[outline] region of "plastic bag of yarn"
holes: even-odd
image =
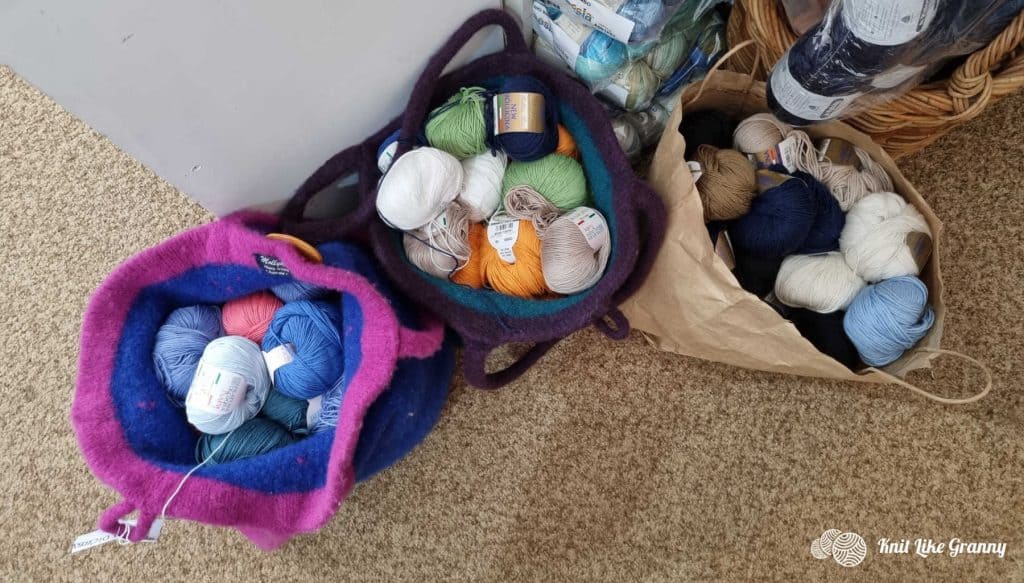
[[[628,62],[628,53],[624,44],[601,31],[592,29],[565,16],[559,9],[540,0],[534,0],[532,11],[532,27],[541,41],[552,48],[555,54],[583,81],[593,89],[605,86],[614,74]]]
[[[300,188],[286,207],[286,226],[314,243],[344,237],[368,225],[373,252],[396,285],[422,307],[439,315],[463,339],[463,373],[470,385],[495,389],[520,377],[564,336],[594,324],[610,338],[621,339],[627,335],[628,323],[616,308],[643,280],[663,234],[662,204],[635,175],[617,143],[604,109],[587,87],[532,55],[513,17],[503,11],[489,10],[476,14],[457,30],[430,60],[415,85],[403,115],[365,140],[364,144],[346,150],[326,162]],[[511,161],[505,176],[525,176],[526,188],[542,191],[553,184],[560,190],[543,194],[563,201],[564,211],[584,204],[600,213],[607,223],[610,246],[606,265],[592,287],[562,296],[550,292],[536,297],[536,270],[530,269],[528,284],[513,278],[512,287],[530,292],[530,298],[504,294],[487,287],[485,280],[495,278],[494,264],[481,261],[480,249],[488,245],[485,225],[472,224],[466,238],[471,253],[463,266],[444,279],[416,266],[406,253],[404,232],[391,228],[374,215],[375,200],[382,192],[372,186],[381,176],[376,164],[376,151],[381,141],[400,127],[395,164],[387,176],[400,164],[413,144],[400,136],[415,137],[431,112],[463,87],[478,86],[497,92],[515,82],[521,88],[531,81],[545,88],[545,110],[549,103],[557,114],[557,124],[550,124],[545,111],[544,135],[554,136],[550,151],[535,161],[516,161],[508,142],[491,142],[492,149],[506,151]],[[370,185],[359,209],[332,222],[303,219],[311,193],[353,172],[359,174],[359,183]],[[460,48],[481,28],[494,25],[504,28],[506,48],[445,73],[445,69]],[[501,370],[488,370],[487,358],[495,348],[513,342],[531,345],[520,358]],[[557,153],[560,135],[568,134],[575,143],[576,159]],[[574,169],[564,176],[543,175],[557,165]],[[590,260],[596,265],[601,261],[598,253]],[[545,8],[542,17],[550,19]]]
[[[730,269],[708,236],[699,186],[684,159],[688,145],[680,132],[666,130],[652,160],[648,179],[667,207],[667,236],[649,276],[639,291],[622,305],[632,324],[658,349],[754,369],[859,382],[892,383],[919,391],[903,378],[912,370],[929,367],[940,349],[945,311],[938,253],[934,251],[919,275],[935,317],[927,327],[915,325],[917,320],[894,318],[885,313],[909,315],[908,306],[920,304],[920,298],[901,293],[899,301],[872,301],[863,304],[874,316],[863,319],[859,310],[854,317],[855,342],[842,327],[859,295],[870,289],[845,261],[842,252],[836,249],[825,255],[798,256],[795,247],[759,256],[744,252],[756,239],[734,236],[735,221],[729,227],[729,239],[718,239],[719,246],[732,244],[737,267]],[[684,91],[679,108],[668,123],[673,127],[686,126],[688,115],[714,108],[735,122],[766,110],[765,85],[740,74],[716,71],[702,83]],[[867,136],[835,120],[807,128],[814,141],[829,137],[842,139],[864,150],[887,171],[898,194],[920,212],[933,237],[933,245],[941,246],[941,223],[889,156]],[[973,397],[947,399],[928,393],[928,397],[945,402],[967,402],[985,395],[986,388]],[[893,322],[892,328],[871,328],[863,323]],[[872,362],[860,363],[858,350]],[[876,360],[875,353],[886,355]]]
[[[99,528],[118,533],[119,519],[138,510],[137,525],[125,537],[132,542],[142,539],[157,518],[177,518],[236,528],[265,550],[275,548],[297,534],[316,531],[329,520],[353,486],[408,453],[434,425],[449,389],[455,359],[441,322],[421,312],[396,293],[365,254],[347,243],[325,243],[318,247],[324,263],[315,263],[287,242],[266,238],[266,232],[280,228],[276,216],[240,213],[182,233],[125,261],[103,282],[91,299],[83,322],[79,368],[71,415],[78,442],[91,471],[123,497],[100,516]],[[288,439],[280,414],[276,421],[263,413],[271,393],[258,395],[260,403],[235,400],[268,388],[267,371],[254,341],[238,336],[221,336],[214,306],[225,304],[297,280],[329,291],[343,317],[343,371],[336,426],[304,437],[298,427]],[[190,354],[203,344],[200,360],[165,360],[166,366],[198,366],[192,389],[219,398],[187,403],[190,415],[166,398],[166,381],[179,378],[162,370],[154,354],[172,333],[199,331],[178,354]],[[201,404],[208,416],[195,424],[212,435],[214,459],[200,465],[195,458],[201,435],[188,421]],[[248,447],[265,453],[231,460],[221,456],[243,454]],[[266,433],[267,423],[277,432]]]
[[[698,0],[690,1],[668,0],[547,0],[553,5],[566,14],[576,22],[603,31],[622,43],[641,43],[645,41],[658,40],[662,37],[665,29],[671,29],[673,24],[680,26],[698,18],[719,4],[724,3],[728,0]]]

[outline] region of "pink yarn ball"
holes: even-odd
[[[222,309],[222,324],[225,331],[228,335],[242,336],[260,344],[277,310],[283,306],[283,302],[269,292],[258,292],[226,303]]]

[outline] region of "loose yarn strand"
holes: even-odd
[[[561,210],[535,190],[529,186],[521,185],[513,187],[505,194],[504,205],[506,211],[509,216],[519,219],[531,221],[534,226],[539,238],[543,239],[547,230],[562,214]]]
[[[183,477],[175,489],[168,498],[162,508],[159,517],[161,520],[165,518],[168,509],[175,497],[179,494],[186,482],[194,473],[207,464],[214,456],[228,441],[234,432],[232,429],[225,437],[217,447],[201,462],[188,471]]]

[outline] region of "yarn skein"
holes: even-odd
[[[618,142],[627,158],[632,159],[636,158],[641,154],[643,147],[638,131],[632,123],[626,119],[626,116],[619,116],[612,119],[612,128]]]
[[[547,230],[542,243],[541,256],[544,280],[551,291],[563,294],[574,294],[588,289],[597,283],[603,275],[611,253],[610,231],[603,215],[593,208],[580,207],[553,222]]]
[[[299,301],[286,304],[277,312],[264,338],[263,350],[269,352],[281,345],[290,345],[291,361],[277,368],[273,376],[274,387],[284,395],[298,399],[308,399],[327,392],[343,374],[343,343],[341,333],[343,321],[339,308],[334,303],[319,301]]]
[[[275,286],[270,291],[278,298],[285,303],[300,300],[311,300],[323,298],[331,292],[312,284],[297,280]]]
[[[403,234],[403,244],[408,260],[421,269],[437,277],[446,278],[468,260],[470,252],[468,240],[469,226],[468,211],[456,202],[452,202],[442,215],[422,228]]]
[[[884,168],[866,152],[857,146],[852,149],[860,164],[860,168],[847,164],[835,163],[827,158],[819,161],[816,168],[806,169],[828,186],[829,190],[838,201],[842,210],[847,211],[857,202],[868,194],[879,192],[891,192],[894,188],[891,178]]]
[[[802,336],[808,340],[821,352],[840,362],[849,369],[855,371],[861,369],[861,362],[856,348],[847,336],[843,327],[845,312],[839,311],[823,314],[804,309],[795,308],[790,310],[787,317],[795,326]]]
[[[839,239],[840,247],[850,265],[858,275],[870,283],[906,275],[918,275],[927,261],[931,246],[932,234],[925,218],[914,206],[907,203],[900,195],[889,192],[869,194],[855,204],[846,215],[846,224]]]
[[[817,158],[818,154],[814,144],[806,133],[783,122],[773,115],[766,113],[759,113],[746,118],[737,125],[733,135],[734,148],[746,154],[763,155],[772,150],[786,139],[791,139],[795,142],[790,152],[791,158],[787,161],[793,169],[808,172],[816,177],[821,176]],[[776,160],[772,164],[782,161]]]
[[[611,78],[608,85],[602,89],[600,93],[625,110],[633,112],[646,108],[651,102],[660,84],[659,78],[645,61],[641,60],[633,62],[616,72]]]
[[[865,288],[860,292],[851,304],[844,319],[844,329],[865,363],[871,366],[885,366],[897,360],[925,336],[934,323],[935,314],[928,302],[928,288],[917,277],[901,276],[885,280]]]
[[[529,162],[515,161],[509,164],[503,182],[503,192],[507,192],[516,186],[527,186],[539,193],[558,208],[564,210],[569,210],[585,204],[587,196],[587,186],[582,166],[573,159],[557,154],[552,154],[535,161]]]
[[[788,306],[807,309],[820,313],[829,313],[846,309],[856,296],[866,284],[847,264],[842,254],[837,251],[816,255],[791,255],[784,260],[777,275],[774,287],[775,296],[782,303]]]
[[[460,160],[483,153],[487,148],[487,131],[485,119],[485,89],[480,87],[464,87],[441,106],[430,113],[425,128],[426,137],[430,146],[443,150]]]
[[[463,266],[450,276],[451,281],[476,289],[482,288],[484,284],[484,277],[480,259],[482,246],[489,245],[487,241],[486,227],[479,222],[470,226],[468,237],[469,257]]]
[[[291,432],[296,433],[305,433],[307,428],[306,415],[309,403],[305,400],[292,398],[285,395],[272,388],[260,412],[261,415],[275,422]]]
[[[655,74],[661,79],[666,79],[673,74],[680,65],[691,47],[685,30],[678,30],[661,37],[654,48],[646,55],[645,60]]]
[[[440,215],[462,190],[464,181],[464,170],[459,160],[444,151],[429,147],[422,147],[408,152],[393,163],[388,173],[384,175],[379,186],[376,203],[378,214],[390,226],[404,230],[412,230],[422,227]]]
[[[845,223],[845,216],[837,201],[825,185],[806,172],[796,171],[792,175],[807,185],[815,202],[816,208],[816,216],[808,235],[803,244],[798,248],[797,253],[804,254],[815,254],[839,250],[839,238]]]
[[[267,292],[258,292],[225,303],[222,309],[222,320],[223,328],[227,334],[245,337],[257,343],[261,343],[264,335],[275,313],[284,304],[274,295]]]
[[[225,336],[211,341],[204,350],[185,401],[186,416],[189,422],[203,433],[216,435],[232,431],[257,414],[262,407],[272,385],[259,346],[249,339],[238,336]]]
[[[731,239],[738,252],[753,255],[763,259],[781,259],[796,252],[805,242],[817,217],[817,203],[809,188],[803,181],[769,170],[757,170],[760,194],[751,202],[749,213],[734,221],[729,230]]]
[[[558,124],[558,130],[559,134],[557,146],[555,152],[561,155],[569,157],[578,160],[579,155],[576,143],[571,134],[565,126]]]
[[[222,335],[221,310],[215,306],[197,305],[178,308],[171,312],[157,333],[153,354],[154,363],[158,379],[164,387],[170,400],[178,407],[182,407],[204,350],[211,341]]]
[[[479,247],[480,265],[485,283],[497,292],[517,297],[526,298],[542,297],[548,293],[543,272],[541,254],[541,241],[530,221],[511,219],[500,215],[496,219],[492,219],[484,243]],[[514,225],[514,236],[504,240],[511,243],[507,247],[514,256],[513,261],[507,261],[499,250],[491,234],[503,231],[494,228],[502,223]]]
[[[702,145],[695,151],[695,161],[701,165],[701,173],[696,184],[704,211],[705,222],[736,219],[749,211],[752,200],[757,196],[757,181],[754,168],[744,155],[734,150],[722,150],[710,145]]]
[[[544,239],[547,228],[562,215],[562,211],[542,196],[538,192],[527,186],[517,186],[512,188],[505,194],[504,205],[505,212],[513,218],[532,221],[539,238]]]
[[[528,131],[518,131],[502,127],[494,111],[494,100],[488,100],[488,114],[485,121],[487,125],[487,135],[492,137],[490,143],[494,148],[505,152],[509,159],[526,162],[540,159],[555,152],[559,142],[559,117],[558,101],[545,84],[531,76],[508,76],[502,81],[497,90],[496,100],[501,101],[506,98],[512,99],[516,93],[525,93],[539,95],[543,100],[543,118],[540,122],[540,132]]]
[[[736,258],[736,266],[733,273],[741,287],[748,292],[760,298],[767,296],[772,290],[783,259],[779,258],[762,258],[744,253],[737,249]]]
[[[463,186],[457,197],[458,202],[468,211],[469,221],[474,222],[479,222],[491,216],[501,204],[502,192],[502,182],[508,161],[506,153],[499,151],[494,151],[474,156],[462,161],[462,166],[464,175]]]
[[[267,419],[255,418],[246,422],[227,435],[202,435],[197,442],[195,452],[196,462],[214,465],[259,456],[297,442],[296,438],[283,427]]]

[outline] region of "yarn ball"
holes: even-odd
[[[634,26],[628,40],[630,42],[636,42],[646,40],[654,35],[658,26],[662,24],[665,16],[665,7],[662,0],[627,0],[617,9],[617,14],[626,18],[633,22]]]
[[[264,335],[275,313],[283,304],[275,295],[267,292],[258,292],[225,303],[222,309],[222,320],[223,328],[228,335],[242,336],[260,344]]]
[[[628,111],[638,111],[649,106],[660,85],[660,79],[645,61],[641,60],[632,62],[615,73],[611,78],[608,85],[602,89],[600,93],[616,105]]]
[[[598,282],[604,273],[611,251],[610,232],[605,218],[596,209],[580,207],[554,221],[546,230],[541,247],[542,268],[544,280],[550,290],[562,294],[574,294],[590,288]]]
[[[512,188],[506,193],[503,203],[505,213],[512,218],[527,220],[531,221],[539,237],[544,240],[546,229],[563,214],[561,210],[533,189],[527,186],[517,186]]]
[[[479,223],[471,224],[468,236],[469,257],[462,267],[451,275],[450,281],[476,289],[482,288],[484,284],[484,278],[481,263],[481,250],[483,246],[490,246],[487,241],[486,226]]]
[[[899,276],[868,286],[861,291],[851,304],[844,319],[844,329],[864,362],[871,366],[885,366],[897,360],[927,334],[934,322],[935,314],[928,302],[928,289],[922,281],[913,276]]]
[[[653,144],[659,140],[671,113],[659,103],[652,103],[650,107],[642,111],[628,112],[623,115],[636,130],[642,147],[646,147]]]
[[[866,284],[847,264],[841,252],[832,252],[818,255],[791,255],[783,261],[774,285],[775,296],[779,301],[788,306],[808,309],[820,313],[829,313],[846,309],[860,291]]]
[[[741,287],[748,292],[760,298],[767,296],[773,289],[776,278],[781,266],[782,258],[762,258],[738,252],[735,257],[736,263],[733,273]]]
[[[379,146],[377,152],[377,165],[381,173],[386,173],[393,161],[398,145],[398,139],[401,131],[400,127],[390,134]]]
[[[260,413],[260,414],[282,426],[289,431],[295,433],[305,433],[307,426],[306,415],[309,404],[307,400],[288,397],[276,390],[271,389]]]
[[[215,435],[204,434],[198,439],[195,452],[196,462],[208,465],[215,465],[262,455],[297,442],[297,440],[287,429],[268,419],[255,418],[246,422],[229,434]]]
[[[275,286],[270,291],[282,301],[286,303],[291,301],[320,299],[330,294],[330,291],[312,284],[297,280]]]
[[[266,333],[263,343],[263,350],[268,352],[281,345],[291,345],[292,361],[278,368],[274,373],[273,382],[276,389],[286,396],[299,399],[308,399],[327,392],[341,377],[343,372],[343,344],[341,334],[343,322],[340,310],[334,303],[321,301],[299,301],[287,304],[278,311]]]
[[[733,135],[736,125],[728,116],[721,112],[711,109],[705,109],[692,112],[686,112],[678,128],[685,141],[685,160],[692,160],[697,148],[702,145],[709,145],[721,149],[731,148],[733,144]]]
[[[558,124],[558,143],[555,152],[561,155],[576,159],[578,159],[579,155],[576,143],[571,134],[564,125]]]
[[[667,35],[663,33],[655,47],[646,55],[645,59],[653,72],[661,79],[665,79],[672,75],[681,64],[688,54],[691,48],[688,36],[685,30],[676,30]]]
[[[483,153],[487,148],[486,140],[487,130],[485,119],[485,89],[480,87],[463,87],[442,105],[431,112],[425,127],[426,138],[429,145],[447,152],[460,160]]]
[[[263,406],[271,387],[271,381],[259,346],[249,339],[238,336],[223,336],[210,342],[204,350],[185,401],[186,416],[189,422],[201,432],[214,435],[230,432],[255,416]]]
[[[751,163],[743,154],[731,149],[719,149],[713,146],[704,144],[697,148],[695,159],[701,166],[701,173],[696,184],[704,210],[705,221],[729,220],[737,218],[747,213],[753,200],[757,195],[757,181],[755,171]]]
[[[634,159],[639,156],[642,151],[643,147],[638,130],[626,118],[626,116],[620,116],[612,119],[612,128],[618,142],[628,159]]]
[[[823,314],[809,310],[796,308],[789,311],[788,318],[795,326],[802,336],[808,340],[821,352],[838,361],[851,370],[855,371],[861,368],[861,362],[856,348],[847,336],[844,330],[843,323],[845,312],[839,311]]]
[[[825,184],[839,203],[842,210],[847,211],[857,202],[868,194],[878,192],[891,192],[894,188],[891,178],[883,167],[878,163],[866,152],[860,148],[854,146],[853,151],[860,164],[860,168],[847,164],[835,163],[827,158],[818,161],[817,165],[806,169]]]
[[[796,252],[802,254],[815,254],[839,250],[839,239],[845,224],[845,216],[838,202],[825,185],[806,172],[796,171],[792,175],[806,184],[809,188],[817,208],[814,222],[806,239]]]
[[[484,282],[497,292],[517,297],[526,298],[542,297],[548,293],[542,266],[542,244],[531,222],[517,219],[518,233],[515,241],[511,248],[514,255],[514,262],[510,263],[503,259],[486,234],[484,243],[479,247],[480,265]]]
[[[595,30],[588,35],[581,44],[579,54],[573,67],[576,74],[585,82],[592,85],[603,83],[618,71],[628,60],[626,45],[616,40],[603,32]]]
[[[554,152],[558,146],[559,138],[558,126],[559,122],[558,100],[544,84],[536,78],[528,76],[510,76],[503,79],[497,89],[498,98],[507,93],[532,93],[542,95],[544,104],[543,129],[540,133],[525,131],[516,131],[499,133],[494,126],[494,115],[487,115],[488,135],[493,135],[491,143],[495,149],[503,150],[511,160],[524,161],[538,160]]]
[[[770,113],[757,113],[743,120],[737,125],[733,133],[733,144],[736,150],[748,154],[758,154],[768,151],[781,142],[795,129],[790,125],[780,120],[774,115]]]
[[[502,194],[502,182],[508,162],[507,156],[503,151],[488,152],[462,160],[463,172],[464,176],[463,187],[457,198],[458,202],[468,211],[469,220],[473,222],[479,222],[491,216],[501,204]]]
[[[424,226],[443,212],[449,203],[457,197],[463,186],[464,174],[462,166],[458,159],[440,149],[424,147],[407,152],[393,163],[388,173],[384,175],[378,189],[376,207],[379,215],[388,225],[404,230],[412,230]]]
[[[456,202],[452,202],[443,214],[426,226],[403,234],[403,245],[409,261],[431,275],[445,279],[468,260],[470,252],[468,241],[469,226],[468,211]]]
[[[536,161],[524,162],[515,161],[509,164],[504,177],[502,189],[505,193],[516,186],[527,186],[538,192],[554,205],[563,210],[568,210],[585,204],[587,197],[587,185],[582,166],[574,159],[557,154],[552,154]]]
[[[221,311],[217,306],[196,305],[178,308],[171,312],[157,333],[153,354],[154,364],[157,376],[171,401],[178,407],[182,407],[204,350],[211,341],[222,335]]]
[[[817,217],[817,203],[808,186],[801,180],[785,176],[769,170],[758,170],[757,174],[760,187],[764,181],[768,188],[762,188],[759,195],[752,201],[749,212],[735,221],[729,230],[731,238],[738,251],[762,258],[783,258],[796,252],[805,242]],[[785,180],[776,186],[771,186],[775,180]]]
[[[627,60],[632,61],[642,59],[651,53],[651,51],[658,45],[658,40],[647,40],[649,41],[637,42],[632,42],[624,43],[626,48]]]
[[[870,283],[905,275],[917,275],[927,260],[932,234],[925,218],[914,206],[907,203],[900,195],[888,192],[870,194],[859,201],[848,212],[839,242],[848,263],[858,275]]]

